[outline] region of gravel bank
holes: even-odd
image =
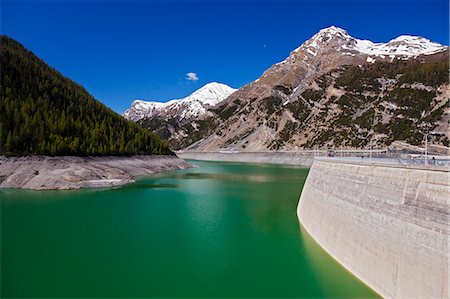
[[[193,166],[176,156],[166,156],[147,155],[143,156],[117,157],[114,156],[98,157],[80,157],[70,156],[58,157],[40,156],[18,157],[8,157],[0,156],[0,188],[18,188],[40,190],[65,189],[94,188],[120,186],[133,182],[135,177],[161,172],[188,168]]]

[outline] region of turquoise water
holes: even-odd
[[[1,297],[203,297],[268,298],[377,297],[374,293],[326,254],[299,225],[296,215],[296,206],[308,170],[294,167],[206,162],[195,161],[196,168],[156,175],[122,188],[98,190],[48,191],[1,190]]]

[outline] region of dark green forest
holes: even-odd
[[[1,88],[0,105],[0,154],[10,156],[35,155],[113,155],[156,154],[172,154],[167,145],[154,133],[137,125],[125,119],[95,99],[80,85],[65,77],[33,54],[16,41],[2,34],[0,41]]]

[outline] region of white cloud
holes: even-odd
[[[186,73],[186,79],[190,81],[195,81],[199,80],[199,78],[197,74],[198,73],[190,72],[188,73]]]

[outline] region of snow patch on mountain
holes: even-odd
[[[171,100],[167,102],[146,101],[140,100],[136,100],[132,103],[131,107],[124,112],[123,116],[128,119],[136,122],[144,118],[150,118],[153,116],[169,116],[178,118],[180,121],[186,118],[197,117],[207,113],[207,109],[213,107],[221,102],[236,90],[227,85],[215,82],[207,84],[185,98]]]
[[[409,56],[428,55],[433,54],[442,51],[446,49],[446,47],[440,44],[431,41],[425,38],[416,36],[403,35],[392,40],[387,43],[374,43],[370,41],[364,40],[356,40],[356,44],[353,49],[365,54],[377,56],[386,55],[404,56],[411,57]]]
[[[428,55],[443,51],[448,47],[419,36],[402,35],[386,43],[375,43],[369,40],[361,40],[350,36],[346,30],[333,26],[321,30],[310,39],[293,51],[295,53],[300,51],[304,51],[316,56],[318,51],[322,49],[324,45],[333,41],[338,41],[339,47],[335,50],[343,52],[343,54],[348,55],[348,53],[356,52],[371,56],[392,56],[414,57],[420,55]]]

